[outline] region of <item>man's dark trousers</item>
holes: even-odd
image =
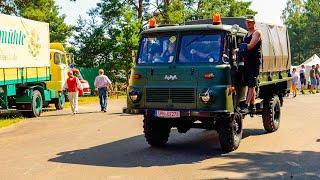
[[[108,94],[107,89],[106,87],[103,87],[98,89],[99,91],[99,97],[100,101],[101,111],[106,110],[107,106],[107,96]]]

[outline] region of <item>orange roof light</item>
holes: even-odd
[[[214,14],[213,17],[213,23],[214,25],[218,25],[221,24],[221,18],[220,14]]]
[[[156,26],[156,19],[155,18],[151,18],[150,20],[149,18],[149,28],[155,28]]]

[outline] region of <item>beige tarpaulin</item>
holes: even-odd
[[[264,72],[268,72],[281,71],[290,69],[291,63],[289,40],[286,27],[266,24],[265,23],[257,22],[256,25],[257,25],[257,29],[261,30],[262,34],[262,48],[263,62],[261,67],[261,71]]]

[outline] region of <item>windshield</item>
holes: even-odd
[[[194,62],[210,62],[212,63],[219,62],[221,58],[221,52],[222,36],[221,34],[209,35],[197,35],[191,34],[193,35],[183,35],[181,41],[181,49],[179,55],[179,62],[183,63]]]
[[[172,63],[175,57],[176,53],[176,45],[177,37],[174,35],[169,35],[167,36],[154,36],[144,37],[141,41],[139,55],[137,63],[139,64],[160,63],[165,64]]]
[[[71,53],[66,53],[66,56],[67,62],[65,63],[70,64],[74,64],[74,55]]]
[[[58,65],[62,64],[66,64],[66,58],[64,54],[56,53],[54,55],[54,63]]]

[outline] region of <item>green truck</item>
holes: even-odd
[[[226,151],[232,151],[238,148],[243,132],[243,118],[247,115],[262,115],[264,129],[268,132],[274,132],[279,128],[281,111],[284,96],[288,93],[291,83],[290,70],[291,62],[289,40],[286,27],[265,24],[257,22],[257,28],[262,31],[262,43],[263,61],[261,65],[256,100],[256,112],[249,114],[241,114],[239,109],[246,99],[247,87],[243,85],[243,66],[238,49],[247,32],[244,18],[222,18],[222,23],[214,23],[210,20],[191,21],[183,25],[165,25],[147,29],[141,33],[141,38],[135,65],[132,69],[127,91],[128,95],[126,113],[144,114],[143,127],[146,140],[152,146],[163,146],[167,143],[171,128],[177,128],[178,132],[185,133],[191,128],[199,128],[218,131],[221,148]]]

